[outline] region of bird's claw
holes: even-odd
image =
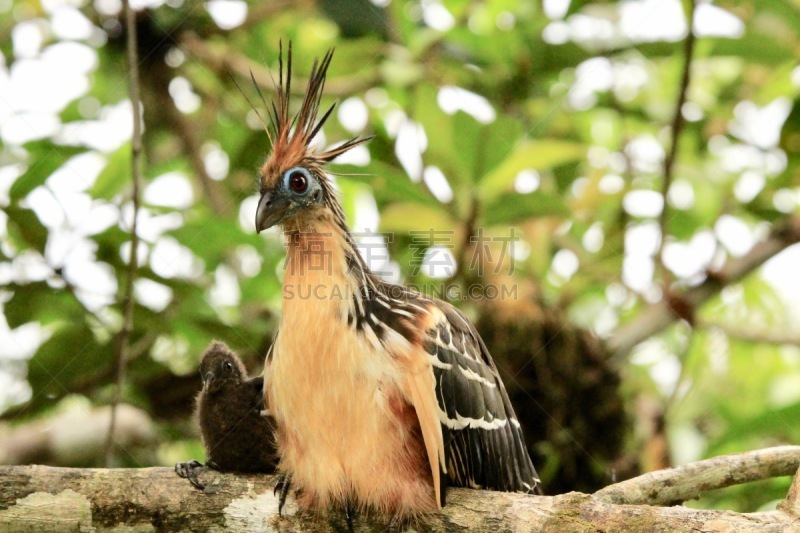
[[[281,516],[283,508],[291,486],[291,476],[288,474],[282,474],[278,476],[278,480],[275,486],[274,490],[273,495],[278,495],[279,499],[279,516]]]
[[[198,470],[206,466],[196,460],[192,460],[188,462],[182,462],[176,463],[174,468],[177,475],[190,481],[193,486],[201,490],[202,490],[206,487],[201,483],[197,477]]]

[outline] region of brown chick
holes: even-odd
[[[197,412],[206,454],[206,466],[195,460],[175,464],[175,470],[178,475],[186,478],[199,489],[204,488],[197,478],[197,470],[204,466],[221,471],[271,473],[275,471],[277,457],[272,419],[261,414],[264,407],[263,392],[263,377],[248,378],[246,369],[239,357],[222,342],[214,341],[203,355],[200,368],[203,388],[197,398]]]

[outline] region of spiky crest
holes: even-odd
[[[334,52],[331,48],[320,61],[315,59],[301,108],[293,118],[290,114],[290,107],[292,72],[292,46],[290,41],[286,58],[286,68],[284,72],[283,46],[281,41],[280,48],[278,81],[275,85],[276,97],[271,106],[271,120],[273,132],[270,136],[272,143],[272,152],[263,170],[263,179],[268,180],[277,178],[274,174],[298,164],[321,165],[330,161],[354,147],[366,142],[370,138],[354,138],[336,147],[323,152],[315,152],[310,146],[311,141],[321,129],[336,107],[336,103],[332,104],[317,121],[327,73]]]

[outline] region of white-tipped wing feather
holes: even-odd
[[[424,322],[425,332],[424,348],[431,361],[439,418],[442,430],[448,478],[453,485],[508,491],[538,492],[539,479],[525,446],[523,434],[491,356],[473,326],[456,308],[442,301],[432,301],[429,315]]]

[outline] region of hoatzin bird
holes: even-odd
[[[345,511],[365,508],[385,512],[405,520],[442,507],[447,485],[538,493],[539,480],[524,443],[523,434],[489,351],[468,319],[452,305],[382,281],[369,270],[350,233],[336,191],[323,165],[368,139],[356,138],[323,152],[309,145],[335,107],[335,103],[317,120],[332,49],[319,63],[315,60],[300,111],[290,117],[291,44],[285,73],[282,52],[276,100],[271,107],[272,128],[266,128],[273,148],[259,175],[260,195],[255,220],[258,233],[277,224],[283,227],[287,252],[283,282],[282,318],[265,366],[265,397],[271,413],[276,418],[280,470],[287,481],[278,487],[286,490],[290,479],[301,507],[345,507]]]
[[[203,387],[197,398],[197,416],[206,452],[206,466],[221,471],[270,473],[275,471],[277,463],[273,422],[262,415],[263,403],[263,376],[249,378],[245,367],[237,355],[223,343],[214,341],[202,355],[200,370]],[[203,485],[197,478],[198,469],[205,465],[195,460],[175,464],[175,471],[198,488],[203,489]]]

